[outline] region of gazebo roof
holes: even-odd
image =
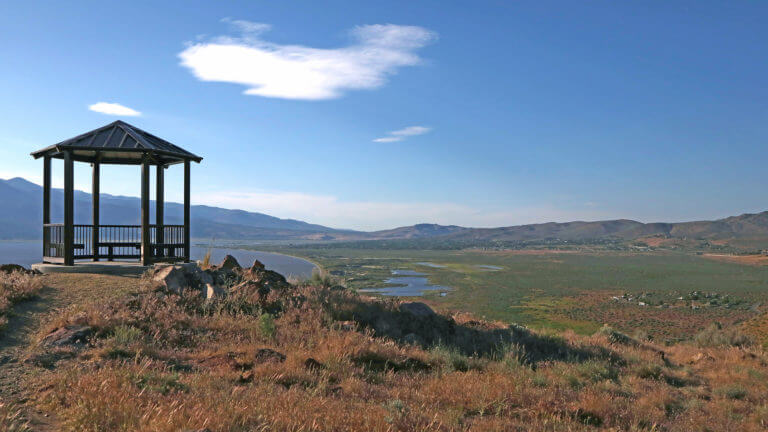
[[[169,165],[190,160],[200,163],[202,158],[143,130],[122,121],[118,120],[105,126],[53,145],[32,153],[33,158],[45,157],[64,158],[64,151],[70,151],[74,160],[85,162],[97,162],[109,164],[141,164],[145,154],[149,156],[151,165]]]

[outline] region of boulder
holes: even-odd
[[[223,297],[225,295],[225,291],[220,287],[218,285],[208,284],[207,283],[205,293],[206,291],[206,299],[210,299]]]
[[[247,279],[262,285],[271,290],[281,290],[289,288],[290,285],[282,275],[276,272],[253,267],[244,275]]]
[[[231,288],[231,293],[239,295],[261,304],[265,303],[270,290],[266,285],[250,280],[246,280]]]
[[[214,294],[220,290],[216,288],[216,283],[212,275],[207,272],[202,270],[196,263],[189,263],[180,265],[158,265],[153,269],[150,277],[153,281],[157,282],[164,288],[169,291],[181,294],[187,289],[196,289],[208,298],[209,292],[208,286],[213,287],[213,291],[209,294]]]
[[[28,270],[22,266],[17,264],[2,264],[4,265],[0,265],[0,273],[11,274],[9,273],[17,272],[21,272],[26,273],[30,271]]]
[[[423,318],[428,317],[435,316],[436,314],[429,306],[421,302],[406,302],[399,305],[400,312],[407,313],[411,314],[417,317]]]
[[[175,266],[170,265],[161,267],[155,271],[152,277],[152,280],[161,284],[166,290],[181,294],[186,287],[188,287],[186,273],[182,266]]]
[[[325,368],[325,366],[320,362],[315,359],[310,357],[305,360],[304,364],[305,368],[313,372],[321,370]]]
[[[44,346],[49,347],[79,346],[86,343],[88,338],[93,334],[93,329],[89,326],[70,325],[64,327],[58,328],[43,338],[40,343]]]
[[[262,348],[257,351],[254,358],[254,364],[273,363],[281,363],[286,360],[286,356],[283,354],[274,350],[267,348]]]
[[[241,269],[241,267],[237,260],[232,256],[230,255],[226,255],[226,256],[219,266],[219,268],[228,270]]]
[[[261,262],[259,260],[255,260],[252,266],[251,265],[251,269],[264,270],[265,270],[265,265]]]
[[[403,338],[403,343],[419,346],[425,345],[424,339],[420,336],[414,333],[407,333]]]

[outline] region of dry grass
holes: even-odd
[[[15,271],[8,273],[0,272],[0,332],[4,328],[7,323],[7,315],[11,312],[13,305],[23,301],[33,299],[42,288],[43,285],[39,276],[29,274],[19,271]]]
[[[51,322],[49,328],[68,323],[88,324],[97,329],[95,339],[72,360],[63,360],[39,377],[42,408],[55,412],[63,430],[168,431],[208,428],[212,431],[361,431],[537,430],[548,431],[615,430],[629,431],[764,430],[768,424],[768,360],[761,349],[729,346],[700,347],[690,342],[662,348],[606,329],[588,338],[571,333],[543,334],[496,322],[479,321],[466,314],[418,319],[399,313],[396,303],[366,299],[335,286],[301,286],[270,293],[267,301],[257,305],[242,297],[207,302],[194,297],[181,297],[146,286],[115,299],[98,301],[78,310],[68,310]],[[264,355],[267,348],[285,356]]]

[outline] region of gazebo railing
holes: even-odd
[[[98,240],[94,254],[93,225],[75,224],[73,228],[73,253],[74,259],[105,259],[109,260],[141,258],[141,242],[142,238],[141,225],[98,225]],[[154,261],[167,260],[176,260],[185,258],[184,225],[164,225],[159,230],[157,225],[149,225],[150,256]],[[64,224],[43,224],[44,261],[56,261],[64,259]]]

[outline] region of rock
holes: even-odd
[[[265,265],[261,262],[259,260],[255,260],[252,266],[251,265],[251,269],[264,270],[265,270]]]
[[[241,269],[241,267],[237,260],[232,256],[230,255],[226,255],[226,256],[222,262],[219,266],[219,268],[228,270]]]
[[[403,341],[407,344],[416,345],[420,345],[418,346],[424,345],[424,341],[423,338],[418,335],[414,333],[408,333],[403,337]]]
[[[0,273],[11,274],[9,273],[17,272],[21,272],[26,273],[30,271],[20,265],[14,264],[2,264],[4,265],[0,265]]]
[[[225,286],[230,286],[234,285],[238,283],[242,280],[242,276],[235,270],[223,268],[214,268],[216,269],[203,270],[207,275],[211,276],[213,280],[216,285]]]
[[[47,351],[40,353],[36,353],[31,355],[24,360],[24,364],[30,364],[34,366],[48,369],[52,369],[58,361],[75,357],[75,352],[68,350],[56,350],[54,351]]]
[[[223,297],[225,293],[225,291],[217,285],[207,284],[206,287],[206,299],[211,299]]]
[[[264,285],[251,280],[245,280],[231,289],[232,294],[236,294],[245,297],[262,305],[266,302],[267,297],[270,291],[270,289]]]
[[[282,275],[276,272],[252,267],[245,275],[247,279],[261,284],[271,290],[281,290],[289,288],[290,286]]]
[[[254,359],[256,364],[271,363],[281,363],[286,360],[286,356],[283,354],[268,348],[262,348],[257,351]]]
[[[407,302],[399,305],[399,311],[405,313],[409,313],[417,317],[430,317],[436,315],[436,314],[430,307],[425,304],[421,302]]]
[[[305,368],[311,371],[318,371],[324,369],[325,367],[323,364],[313,358],[310,357],[305,360],[304,364]]]
[[[86,343],[88,338],[93,334],[93,329],[89,326],[82,326],[72,325],[56,329],[41,340],[41,345],[49,347],[79,346]]]
[[[187,289],[194,289],[200,291],[203,296],[209,297],[208,287],[213,285],[214,289],[210,294],[215,294],[219,288],[215,287],[216,283],[212,275],[203,270],[195,263],[189,263],[180,265],[156,265],[151,274],[151,279],[159,284],[167,290],[181,295]]]
[[[152,276],[152,280],[161,284],[166,290],[180,294],[181,294],[186,287],[188,287],[186,273],[182,266],[175,266],[169,265],[158,268]]]

